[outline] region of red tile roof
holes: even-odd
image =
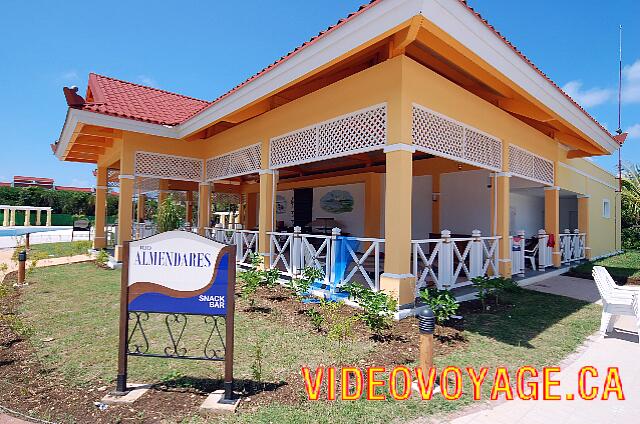
[[[177,125],[207,106],[209,102],[173,93],[96,74],[91,72],[88,86],[93,98],[93,102],[86,102],[78,107],[84,110],[125,118],[163,125]]]
[[[55,186],[54,189],[60,191],[84,192],[90,193],[94,192],[92,188],[79,187],[67,186]]]

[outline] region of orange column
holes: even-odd
[[[579,232],[585,234],[585,255],[587,259],[591,260],[591,249],[589,246],[589,203],[590,195],[577,195],[578,203],[578,226]]]
[[[441,230],[440,227],[440,205],[441,201],[440,182],[440,174],[434,174],[432,177],[432,233],[439,234]]]
[[[382,199],[382,179],[383,175],[378,173],[373,173],[368,175],[365,181],[365,205],[364,236],[374,238],[381,237],[381,221]]]
[[[133,175],[121,173],[119,177],[120,182],[119,187],[118,223],[118,243],[115,250],[115,258],[118,262],[122,262],[122,247],[124,241],[130,241],[132,238],[132,220],[133,206],[134,184],[134,179]]]
[[[560,234],[559,223],[559,194],[560,188],[556,186],[545,187],[545,229],[548,234],[553,235],[555,243],[554,243],[552,260],[554,267],[561,267],[561,258],[559,234]]]
[[[200,183],[198,201],[199,201],[198,210],[198,234],[205,236],[205,227],[208,227],[210,225],[211,193],[211,184],[207,182],[202,182],[204,183]]]
[[[106,210],[107,182],[107,168],[102,166],[98,166],[96,174],[95,211],[94,213],[95,217],[95,232],[93,244],[93,248],[97,250],[106,248],[105,228],[106,224]]]
[[[189,190],[189,191],[186,192],[186,220],[189,224],[193,222],[193,192]]]
[[[267,268],[270,264],[270,237],[269,232],[273,231],[275,220],[275,195],[278,179],[277,171],[269,170],[260,170],[260,185],[259,208],[259,236],[258,243],[259,251],[265,258],[264,263]]]
[[[246,216],[246,222],[245,224],[247,229],[251,229],[256,227],[258,222],[257,212],[258,208],[258,193],[247,193]]]
[[[137,222],[141,223],[145,221],[146,217],[146,194],[139,194],[138,196],[137,213]]]
[[[380,289],[386,292],[396,299],[399,307],[413,304],[415,299],[415,277],[411,273],[412,200],[412,186],[413,170],[412,153],[416,150],[412,145],[399,143],[386,146],[384,150],[386,155],[385,213],[385,254],[384,271],[380,280]]]
[[[496,210],[497,218],[496,235],[501,237],[499,242],[498,269],[500,276],[511,278],[511,249],[509,236],[510,226],[510,173],[506,172],[495,173],[494,181],[497,198],[497,206]]]

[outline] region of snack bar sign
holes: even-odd
[[[136,241],[131,242],[129,246],[128,269],[128,311],[212,315],[225,316],[233,311],[228,310],[229,296],[233,296],[235,277],[235,247],[225,245],[189,232],[181,231],[171,231]]]

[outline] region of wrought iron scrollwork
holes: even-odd
[[[215,316],[205,316],[204,319],[205,324],[212,324],[212,327],[205,344],[204,350],[204,354],[205,358],[214,360],[218,360],[223,359],[226,353],[226,349],[224,339],[221,332],[218,324],[218,320],[223,318]],[[219,340],[221,347],[217,348],[212,347],[212,339]],[[222,351],[222,355],[220,354]]]
[[[149,351],[149,342],[142,323],[149,320],[149,314],[145,312],[129,312],[128,317],[129,321],[134,320],[134,325],[129,335],[127,342],[127,350],[129,353],[144,354]],[[131,343],[138,332],[141,338],[142,336],[143,344],[135,343],[137,342]]]
[[[165,323],[171,344],[171,346],[165,347],[164,350],[166,356],[172,356],[180,357],[185,356],[187,352],[186,348],[180,347],[179,346],[187,324],[188,320],[187,316],[183,314],[167,314],[165,317]],[[177,324],[179,331],[176,336],[172,329],[172,324]]]
[[[226,353],[226,346],[223,327],[226,323],[225,316],[203,316],[204,322],[208,336],[205,343],[197,338],[199,347],[186,348],[183,340],[188,323],[192,326],[203,321],[189,320],[189,316],[199,316],[190,314],[130,311],[128,317],[130,322],[127,349],[128,355],[137,356],[194,360],[224,361]],[[152,323],[147,323],[150,319],[150,315],[156,315],[164,321],[169,341],[169,346],[161,347],[167,340],[152,341],[155,347],[160,342],[159,351],[151,351],[149,335],[157,334]],[[203,352],[199,355],[195,355],[190,352]],[[161,325],[159,319],[156,323]]]

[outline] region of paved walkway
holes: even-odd
[[[68,257],[53,258],[38,260],[36,267],[43,267],[66,264],[88,261],[93,258],[89,255],[82,254]],[[17,262],[12,261],[12,257],[14,249],[12,247],[7,249],[0,249],[0,264],[5,263],[8,265],[7,273],[17,270],[18,265]],[[0,282],[2,282],[6,274],[0,271]]]
[[[613,423],[619,424],[640,422],[640,348],[637,331],[633,318],[629,317],[621,317],[616,323],[614,331],[605,337],[598,335],[592,336],[579,351],[559,364],[563,371],[556,376],[561,383],[560,387],[553,387],[552,394],[574,393],[577,400],[566,400],[552,401],[525,401],[519,400],[496,402],[477,409],[466,415],[443,421],[454,424],[495,424],[512,423],[535,424],[552,423],[556,424]],[[618,367],[626,401],[620,401],[613,396],[607,401],[600,400],[586,401],[577,397],[578,369],[588,365],[596,367],[600,375],[596,378],[588,378],[588,384],[600,387],[601,394],[606,372],[609,367]],[[549,279],[527,287],[527,289],[567,296],[591,302],[600,300],[594,281],[562,276]]]

